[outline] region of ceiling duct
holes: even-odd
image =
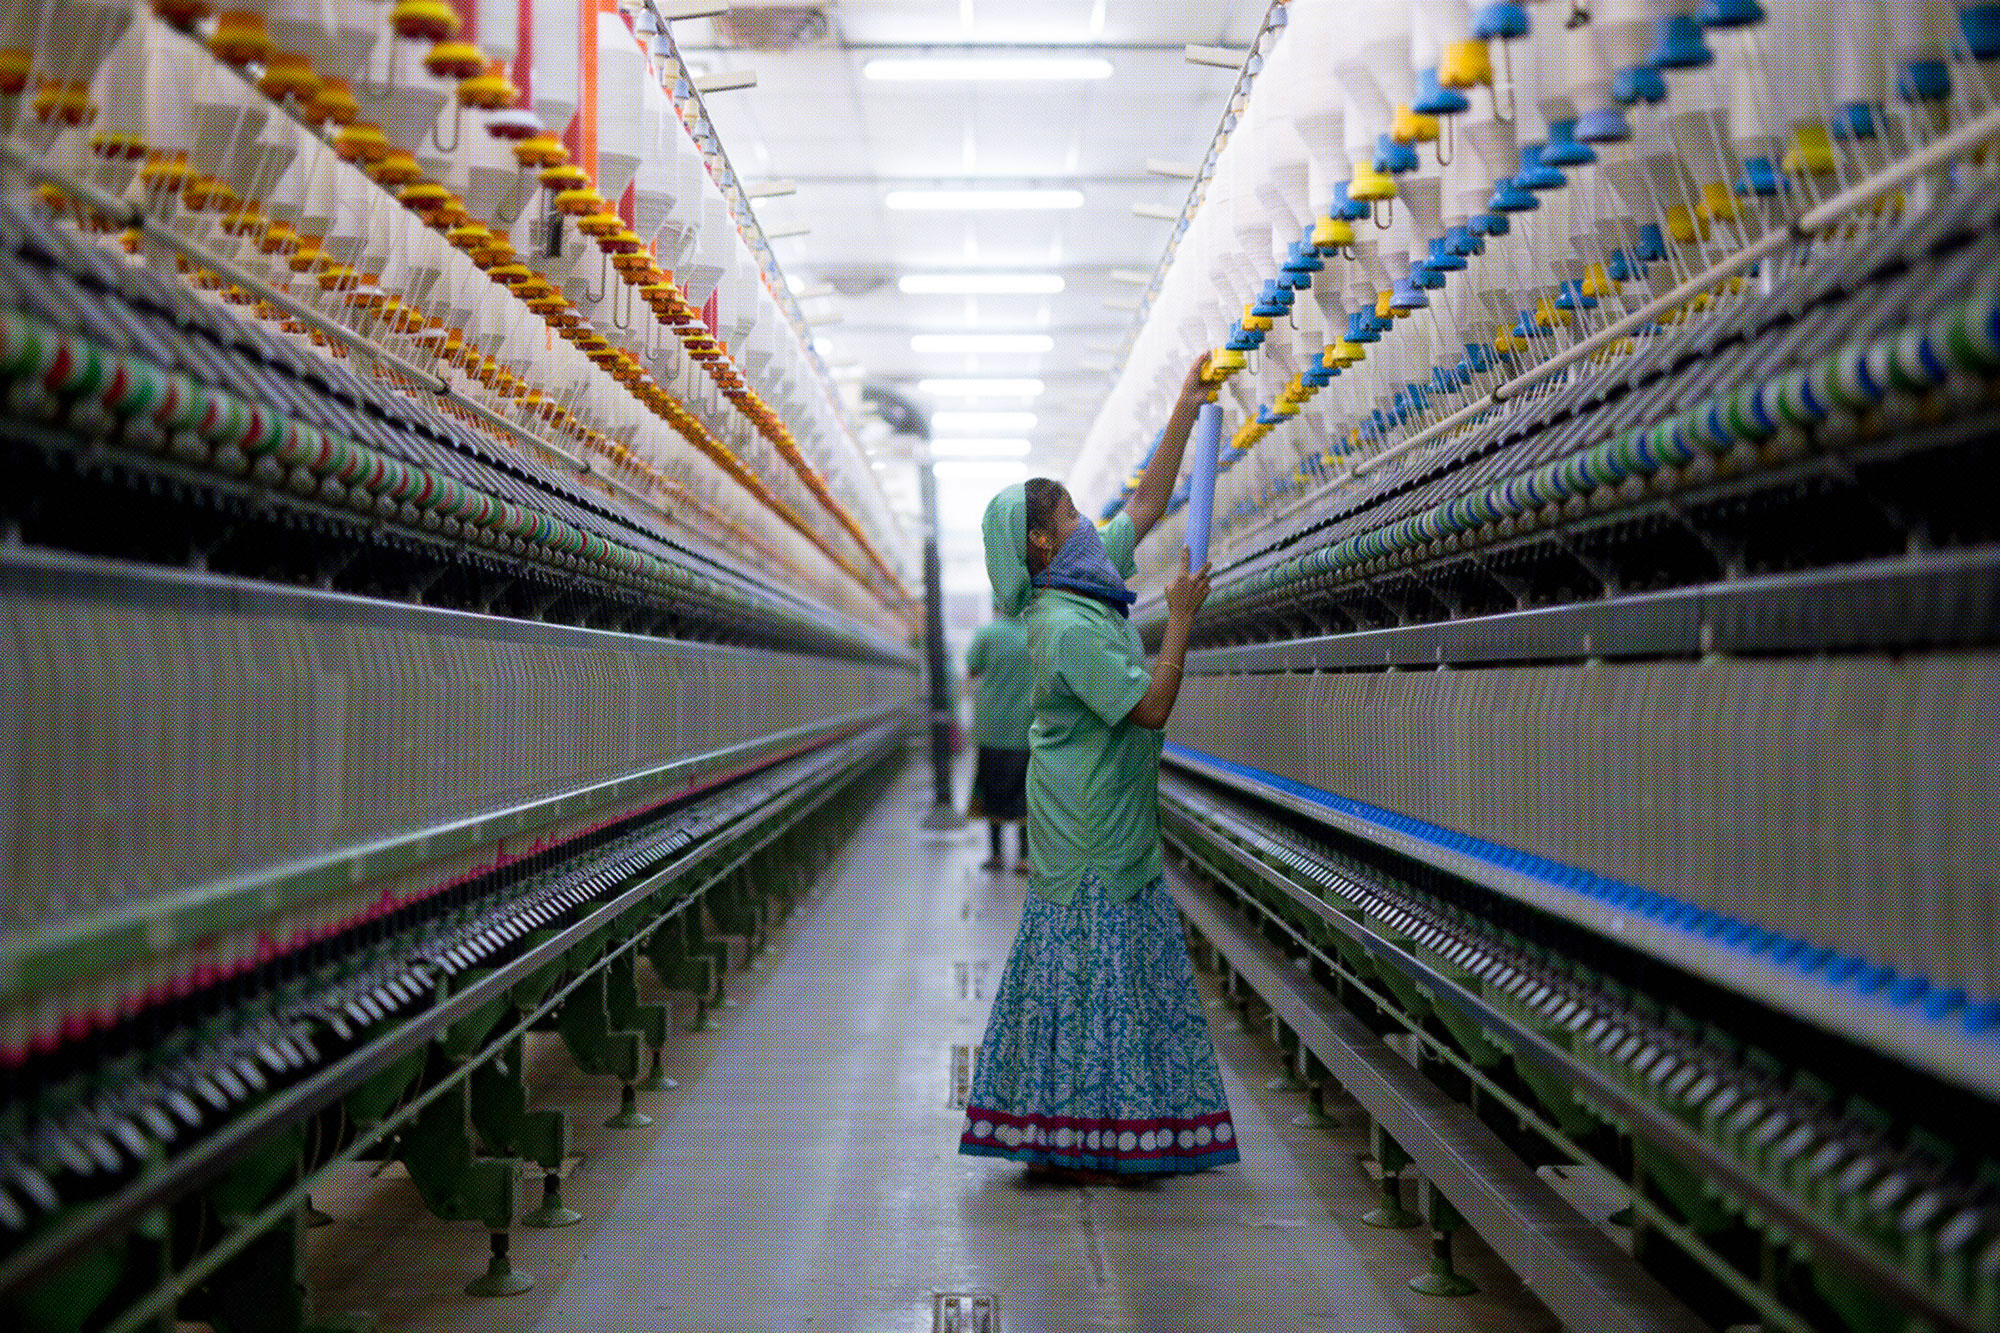
[[[741,5],[712,20],[719,42],[726,47],[765,52],[783,52],[826,43],[832,35],[832,24],[826,7],[813,5]]]

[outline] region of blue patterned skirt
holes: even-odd
[[[959,1153],[1134,1175],[1193,1172],[1239,1160],[1227,1100],[1175,905],[1158,878],[1123,903],[1110,901],[1095,871],[1086,871],[1070,906],[1053,904],[1032,890],[998,990],[971,1089]]]

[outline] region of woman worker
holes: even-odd
[[[974,738],[978,752],[973,787],[982,813],[989,822],[990,854],[982,868],[993,872],[1006,869],[1002,837],[1003,824],[1019,824],[1025,813],[1025,785],[1029,754],[1029,729],[1033,715],[1032,692],[1034,668],[1026,628],[1018,617],[996,607],[994,617],[976,631],[966,652],[966,672],[977,685],[974,700]],[[1030,872],[1025,830],[1017,834],[1019,844],[1014,869],[1024,875]]]
[[[1163,886],[1158,824],[1157,768],[1163,729],[1178,695],[1190,623],[1208,592],[1208,567],[1189,573],[1186,552],[1165,591],[1168,619],[1156,667],[1147,672],[1140,639],[1128,620],[1133,547],[1164,514],[1194,416],[1205,396],[1204,359],[1192,367],[1159,444],[1129,504],[1101,530],[1081,518],[1064,487],[1043,477],[1003,490],[989,502],[982,524],[989,576],[1002,608],[1023,609],[1036,667],[1027,796],[1033,887],[998,990],[969,1099],[959,1152],[1022,1160],[1031,1170],[1081,1184],[1204,1169],[1238,1160],[1227,1101],[1174,903]]]

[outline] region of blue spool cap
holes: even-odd
[[[1225,344],[1228,349],[1243,351],[1251,350],[1261,345],[1262,332],[1246,331],[1237,325],[1232,331]]]
[[[1391,174],[1404,174],[1417,169],[1419,160],[1414,146],[1399,143],[1386,133],[1378,136],[1373,165],[1374,171]]]
[[[1597,155],[1586,143],[1579,142],[1577,132],[1580,121],[1576,118],[1549,122],[1549,141],[1540,149],[1539,162],[1550,167],[1564,167],[1588,165],[1596,163]]]
[[[1511,222],[1505,212],[1490,211],[1479,215],[1473,221],[1475,235],[1490,237],[1507,236],[1511,231]],[[1527,196],[1532,204],[1532,196]]]
[[[1543,161],[1544,143],[1533,143],[1519,146],[1521,171],[1512,178],[1513,185],[1522,190],[1537,191],[1556,189],[1566,186],[1567,180],[1563,173]]]
[[[1350,313],[1347,340],[1358,343],[1366,343],[1378,341],[1380,336],[1373,323],[1370,313],[1358,310]]]
[[[1502,215],[1510,213],[1531,211],[1539,208],[1539,200],[1516,183],[1516,179],[1509,177],[1497,182],[1494,194],[1488,202],[1489,214]],[[1489,230],[1488,235],[1506,234]]]
[[[1323,364],[1316,364],[1302,375],[1303,382],[1318,387],[1324,387],[1334,378],[1337,372],[1337,368],[1327,366]]]
[[[1464,346],[1467,361],[1471,370],[1483,373],[1491,368],[1488,345],[1481,342],[1466,342]]]
[[[1647,223],[1639,227],[1639,243],[1636,249],[1636,258],[1646,264],[1666,260],[1667,252],[1664,233],[1658,224]]]
[[[1428,397],[1430,390],[1429,386],[1412,382],[1407,388],[1408,403],[1412,410],[1419,412],[1426,410]]]
[[[1841,105],[1832,122],[1832,133],[1837,139],[1870,140],[1876,138],[1880,131],[1881,115],[1876,104],[1865,102],[1852,102]]]
[[[1422,266],[1439,273],[1461,271],[1467,267],[1465,259],[1453,247],[1452,237],[1448,236],[1433,238],[1429,243],[1429,254]]]
[[[1898,96],[1905,102],[1918,103],[1942,102],[1950,96],[1951,80],[1947,65],[1940,61],[1917,61],[1904,66],[1897,76],[1896,87]]]
[[[1368,217],[1371,210],[1369,202],[1353,200],[1348,196],[1351,182],[1342,181],[1335,184],[1332,210],[1332,216],[1343,220],[1354,221]]]
[[[1922,976],[1904,976],[1897,979],[1891,984],[1885,997],[1892,1005],[1903,1007],[1918,1003],[1930,992],[1930,982]]]
[[[1444,239],[1448,254],[1459,257],[1482,254],[1485,249],[1483,239],[1469,226],[1457,226],[1449,228]]]
[[[1658,27],[1654,48],[1647,57],[1647,63],[1658,69],[1686,69],[1704,67],[1713,62],[1713,53],[1704,43],[1700,25],[1693,16],[1675,15],[1662,19]]]
[[[1474,19],[1474,36],[1483,40],[1508,40],[1526,36],[1529,31],[1529,19],[1524,5],[1517,3],[1491,3],[1481,8]]]
[[[1471,103],[1461,92],[1441,88],[1438,67],[1434,65],[1418,71],[1418,87],[1412,110],[1416,113],[1433,116],[1448,116],[1468,111]]]
[[[1260,424],[1271,425],[1277,424],[1284,419],[1273,413],[1268,406],[1258,405],[1256,419]]]
[[[1304,275],[1324,270],[1325,265],[1309,238],[1296,243],[1290,248],[1289,255],[1285,268],[1288,272]]]
[[[1616,248],[1611,251],[1606,260],[1606,273],[1613,281],[1622,282],[1629,280],[1633,275],[1633,268],[1624,248]]]
[[[1412,263],[1409,280],[1414,287],[1423,290],[1435,290],[1444,287],[1445,279],[1442,271],[1434,270],[1423,264]]]
[[[1889,966],[1864,962],[1850,977],[1847,982],[1857,991],[1863,994],[1871,994],[1896,981],[1897,973]]]
[[[1631,127],[1624,112],[1618,105],[1589,111],[1576,122],[1574,132],[1580,147],[1597,143],[1620,143],[1631,139]]]
[[[1455,370],[1440,365],[1433,367],[1431,387],[1440,394],[1448,394],[1452,392],[1455,386],[1456,378]]]
[[[1611,90],[1614,101],[1622,107],[1640,103],[1657,104],[1665,100],[1667,93],[1665,82],[1657,68],[1650,65],[1635,65],[1614,72]],[[1585,137],[1580,129],[1578,137]]]
[[[1763,8],[1754,0],[1702,0],[1694,15],[1695,21],[1704,27],[1727,28],[1746,26],[1761,22],[1765,16]]]
[[[1789,188],[1788,184],[1779,174],[1774,163],[1769,157],[1758,156],[1745,159],[1743,171],[1734,184],[1734,192],[1738,195],[1774,196]]]
[[[1595,296],[1584,293],[1579,282],[1575,280],[1565,280],[1560,283],[1555,303],[1556,309],[1568,311],[1595,308],[1598,302]]]
[[[1988,1032],[2000,1027],[2000,1000],[1984,1000],[1966,1006],[1960,1017],[1960,1024],[1968,1031],[1975,1033]]]
[[[2000,57],[2000,4],[1975,4],[1961,6],[1959,10],[1959,26],[1970,54],[1977,60],[1983,61]]]

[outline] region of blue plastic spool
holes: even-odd
[[[1675,15],[1660,20],[1654,47],[1647,57],[1648,64],[1658,69],[1687,69],[1705,67],[1713,62],[1713,53],[1704,41],[1700,25],[1693,16]]]
[[[1580,120],[1572,118],[1548,122],[1549,139],[1539,153],[1539,162],[1546,166],[1559,168],[1595,164],[1598,155],[1585,143],[1579,142],[1577,132]]]
[[[1429,253],[1422,267],[1439,273],[1461,271],[1468,266],[1460,252],[1453,249],[1452,237],[1448,236],[1433,238],[1428,245]]]
[[[1481,8],[1474,19],[1474,36],[1483,40],[1510,40],[1526,36],[1529,31],[1529,18],[1525,7],[1518,3],[1492,3]]]
[[[1946,63],[1939,61],[1917,61],[1905,65],[1898,74],[1896,82],[1897,95],[1904,101],[1910,103],[1938,103],[1949,99],[1952,85],[1950,73]]]
[[[1732,28],[1752,25],[1763,21],[1766,12],[1755,0],[1702,0],[1694,15],[1695,21],[1703,27],[1716,28]]]
[[[1614,73],[1611,90],[1614,102],[1621,106],[1629,106],[1642,103],[1657,104],[1664,101],[1667,95],[1666,84],[1658,69],[1650,65],[1633,65]],[[1578,137],[1586,137],[1580,129]]]
[[[1440,83],[1438,67],[1434,65],[1418,70],[1418,89],[1411,109],[1418,114],[1434,116],[1447,116],[1461,113],[1470,109],[1470,101],[1457,90],[1443,88]]]
[[[1745,159],[1744,169],[1734,184],[1734,192],[1740,196],[1775,196],[1788,190],[1790,184],[1778,172],[1774,163],[1769,157],[1757,156]]]
[[[1573,132],[1580,146],[1601,143],[1620,143],[1631,139],[1631,127],[1624,112],[1619,105],[1592,110],[1578,119]]]
[[[1377,143],[1372,165],[1376,172],[1390,174],[1404,174],[1416,170],[1420,161],[1413,145],[1400,144],[1386,133],[1378,136]]]
[[[1975,4],[1962,6],[1959,10],[1959,27],[1970,54],[1978,61],[2000,58],[2000,4]]]
[[[1869,102],[1850,102],[1842,105],[1832,123],[1832,132],[1835,137],[1844,140],[1873,140],[1881,131],[1881,111],[1877,105]]]
[[[1519,149],[1521,170],[1512,178],[1513,185],[1519,189],[1530,191],[1543,191],[1562,188],[1567,185],[1567,177],[1554,167],[1545,163],[1542,153],[1547,145],[1540,143],[1522,144]]]
[[[1496,182],[1495,191],[1487,205],[1489,212],[1486,216],[1504,221],[1506,214],[1531,211],[1539,208],[1539,201],[1529,192],[1517,185],[1514,178],[1508,177]],[[1487,235],[1505,235],[1505,231],[1494,230],[1490,225],[1486,229]]]

